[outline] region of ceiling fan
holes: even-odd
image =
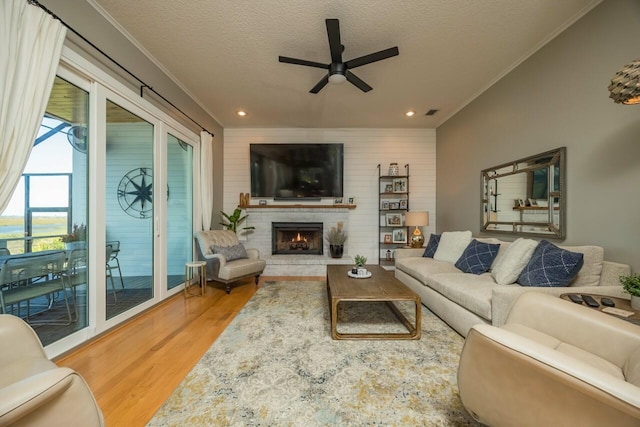
[[[342,58],[342,54],[344,47],[341,43],[339,23],[339,19],[326,19],[326,25],[331,57],[331,64],[326,64],[305,60],[281,56],[279,56],[279,62],[294,64],[325,69],[328,69],[328,74],[319,81],[309,92],[316,94],[325,86],[329,83],[342,83],[346,80],[353,84],[365,93],[373,89],[349,70],[351,69],[399,55],[399,51],[397,46],[343,62]]]

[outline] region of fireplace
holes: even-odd
[[[272,254],[312,255],[323,255],[323,222],[272,222]]]

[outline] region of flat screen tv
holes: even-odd
[[[286,200],[330,198],[343,197],[343,144],[250,144],[251,196]]]

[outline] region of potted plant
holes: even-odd
[[[221,217],[227,222],[221,222],[220,224],[225,227],[225,228],[234,232],[237,234],[238,225],[247,219],[248,215],[242,216],[242,210],[237,207],[231,215],[225,213],[225,212],[221,211]],[[243,227],[242,230],[252,230],[256,228],[252,226],[247,227]]]
[[[356,266],[360,268],[364,267],[365,263],[366,265],[367,258],[363,256],[359,255],[356,255],[354,259]]]
[[[82,223],[79,225],[74,222],[71,233],[60,237],[60,240],[64,243],[67,250],[77,249],[81,249],[86,248],[86,225]]]
[[[640,274],[636,273],[628,276],[620,276],[620,283],[622,284],[624,291],[631,295],[631,307],[636,310],[640,310]]]
[[[330,253],[332,258],[340,258],[343,256],[344,248],[344,244],[347,240],[347,236],[346,232],[339,225],[338,227],[333,227],[327,232],[326,238],[330,246]]]

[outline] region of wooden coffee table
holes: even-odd
[[[351,267],[343,265],[327,265],[327,288],[330,312],[332,338],[337,340],[344,339],[370,339],[387,340],[410,339],[421,339],[421,304],[420,297],[395,278],[394,274],[376,265],[365,266],[372,274],[371,278],[363,279],[351,278],[347,274]],[[337,326],[338,304],[344,301],[369,302],[375,301],[386,302],[395,315],[407,329],[408,333],[338,333]],[[415,305],[415,325],[411,323],[394,304],[395,301],[412,301]]]

